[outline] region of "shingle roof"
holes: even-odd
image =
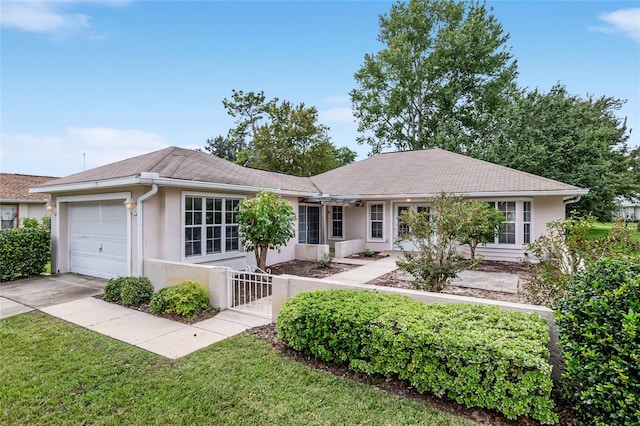
[[[315,193],[318,191],[308,178],[292,176],[261,170],[247,168],[206,153],[175,147],[170,147],[161,150],[138,156],[82,172],[49,182],[45,186],[70,184],[137,176],[143,172],[158,173],[160,177],[190,181],[205,182],[234,185]]]
[[[381,154],[310,178],[323,193],[348,196],[386,195],[390,196],[402,194],[437,194],[443,192],[465,194],[496,192],[577,191],[577,187],[476,159],[437,148],[423,150]]]
[[[293,176],[244,167],[209,154],[177,147],[171,147],[103,166],[38,185],[43,190],[55,190],[54,186],[82,183],[137,176],[144,172],[157,173],[160,177],[180,180],[292,191],[309,195],[322,194],[334,196],[357,197],[377,196],[390,198],[411,195],[433,195],[443,192],[463,194],[507,192],[512,193],[528,193],[543,192],[580,193],[585,191],[577,187],[476,159],[437,148],[382,154],[326,172],[310,178]]]
[[[20,174],[4,173],[0,173],[0,200],[25,201],[43,202],[43,194],[29,194],[29,188],[55,179],[55,177],[45,176],[40,176]]]

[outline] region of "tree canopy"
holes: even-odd
[[[354,74],[358,87],[350,93],[360,136],[357,142],[370,144],[372,153],[379,153],[383,148],[390,147],[400,150],[421,149],[436,146],[456,152],[471,153],[496,112],[515,92],[516,64],[506,44],[510,35],[503,34],[502,26],[483,4],[472,2],[456,2],[452,0],[413,0],[407,3],[400,2],[393,5],[389,13],[380,17],[380,31],[378,39],[385,47],[377,53],[365,55],[364,65]]]
[[[258,192],[255,198],[241,200],[238,211],[239,232],[245,249],[254,252],[257,266],[262,270],[266,270],[266,265],[268,249],[276,249],[287,244],[295,235],[293,226],[296,216],[290,203],[282,199],[272,192],[262,190]]]
[[[408,150],[438,147],[588,189],[590,193],[570,207],[585,214],[592,213],[602,220],[610,220],[617,196],[631,197],[640,193],[640,176],[637,149],[630,154],[626,145],[629,133],[625,121],[616,115],[625,101],[610,97],[589,95],[582,97],[570,94],[560,83],[547,92],[517,88],[517,65],[507,45],[509,36],[482,2],[449,0],[412,0],[393,4],[389,13],[381,16],[378,40],[385,46],[379,52],[365,55],[364,65],[355,73],[357,88],[350,93],[360,136],[357,142],[370,145],[373,155],[384,149]]]
[[[638,189],[638,180],[633,178],[627,145],[628,133],[625,120],[615,116],[624,102],[610,97],[578,96],[569,94],[564,86],[556,85],[547,93],[535,90],[520,96],[505,108],[497,125],[493,130],[493,139],[476,156],[496,163],[591,190],[578,204],[572,204],[571,208],[585,214],[591,213],[602,220],[611,220],[611,212],[615,209],[615,199],[617,195],[630,196]]]
[[[236,119],[234,128],[230,129],[227,138],[221,136],[208,140],[205,149],[210,153],[245,166],[300,176],[308,176],[321,173],[354,161],[357,154],[346,147],[337,148],[330,140],[328,133],[329,129],[326,125],[318,123],[318,110],[314,107],[306,107],[304,103],[296,105],[288,101],[279,102],[278,98],[268,100],[263,92],[246,92],[233,90],[231,99],[225,98],[222,102],[229,115]]]

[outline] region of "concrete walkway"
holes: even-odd
[[[401,253],[390,251],[383,254],[388,254],[387,258],[376,260],[354,259],[335,259],[335,263],[342,263],[358,265],[356,268],[327,277],[322,280],[335,281],[343,283],[353,283],[364,284],[397,269],[396,261]],[[492,291],[514,294],[518,294],[518,278],[517,274],[478,271],[468,270],[464,270],[459,273],[457,278],[451,281],[450,285],[459,287]],[[414,279],[410,274],[404,274],[399,278],[408,281],[413,281]]]
[[[359,266],[350,270],[329,276],[323,279],[324,280],[345,283],[358,283],[363,284],[393,271],[397,269],[396,261],[398,257],[397,252],[386,252],[383,254],[388,254],[388,257],[378,260],[372,260],[356,259]],[[340,263],[340,259],[336,259],[335,262]],[[364,264],[360,262],[365,262]],[[354,259],[346,259],[350,260]]]
[[[41,311],[80,326],[171,359],[179,358],[253,327],[269,324],[270,320],[237,312],[224,310],[213,318],[189,325],[148,314],[90,297],[41,309]]]
[[[222,311],[213,318],[189,325],[145,313],[92,297],[103,293],[106,280],[71,274],[62,274],[4,283],[0,283],[0,319],[35,310],[39,310],[50,315],[171,359],[176,359],[253,327],[269,324],[271,320],[251,315],[230,311]]]

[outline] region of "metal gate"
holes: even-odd
[[[271,301],[272,287],[272,275],[262,272],[254,272],[251,270],[244,271],[228,270],[228,303],[229,309],[270,319],[272,316],[272,305]]]

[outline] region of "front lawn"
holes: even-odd
[[[33,312],[0,320],[0,358],[2,366],[0,382],[0,424],[146,424],[282,424],[286,425],[343,424],[389,424],[472,425],[472,422],[440,412],[416,402],[389,394],[372,387],[316,370],[282,357],[265,342],[247,334],[225,340],[181,359],[173,361],[37,312]]]
[[[613,226],[612,222],[596,222],[592,228],[588,236],[589,239],[596,239],[601,238],[606,236]],[[638,226],[637,222],[630,222],[626,225],[631,231],[633,240],[640,241],[640,233],[637,227]]]

